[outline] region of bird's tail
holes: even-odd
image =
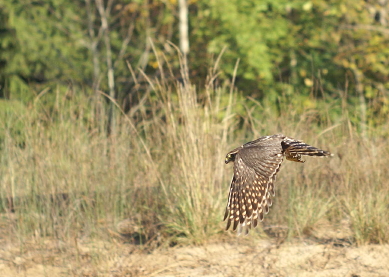
[[[304,162],[301,158],[302,155],[313,156],[320,156],[324,157],[333,156],[330,152],[322,150],[307,144],[302,141],[295,140],[290,138],[286,138],[282,143],[283,150],[286,157],[286,159],[297,162]]]

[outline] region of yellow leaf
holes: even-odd
[[[313,81],[311,79],[307,78],[304,79],[304,84],[308,87],[312,87],[313,85]]]
[[[310,11],[312,8],[312,3],[313,2],[309,1],[305,3],[305,5],[304,3],[302,7],[304,11]]]
[[[350,66],[349,61],[345,59],[342,60],[342,64],[345,68],[349,68]]]
[[[155,69],[158,68],[158,62],[156,61],[151,61],[150,60],[149,65]]]

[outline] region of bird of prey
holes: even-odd
[[[263,220],[264,214],[267,214],[272,203],[271,197],[275,197],[275,190],[274,183],[284,157],[288,160],[296,162],[304,163],[301,157],[302,155],[315,156],[333,156],[330,152],[318,149],[303,142],[280,134],[269,136],[264,136],[243,145],[229,152],[226,156],[225,163],[234,162],[234,171],[230,186],[229,196],[224,218],[227,222],[226,231],[232,226],[235,231],[239,225],[239,230],[245,230],[246,232],[253,227],[257,226],[258,222]]]

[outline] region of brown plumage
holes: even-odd
[[[269,212],[269,208],[272,204],[272,199],[275,195],[274,183],[284,157],[288,160],[303,163],[301,155],[316,156],[331,156],[332,154],[328,152],[309,145],[299,140],[287,137],[281,134],[261,137],[256,140],[247,143],[229,152],[226,156],[225,163],[234,162],[234,171],[230,186],[230,190],[224,220],[227,220],[227,231],[232,224],[232,230],[236,230],[238,226],[246,232],[253,227],[257,226],[258,222],[263,220],[263,216]]]

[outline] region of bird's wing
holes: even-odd
[[[234,164],[234,174],[230,186],[229,196],[224,219],[227,219],[227,230],[232,224],[234,231],[239,224],[247,230],[252,226],[256,227],[258,223],[258,217],[262,221],[264,213],[268,213],[269,207],[273,204],[270,197],[275,195],[274,184],[275,178],[283,159],[281,150],[281,146],[277,147],[254,146],[252,147],[243,148],[237,153]]]

